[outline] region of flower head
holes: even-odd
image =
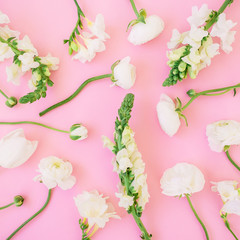
[[[172,34],[172,38],[171,36],[170,42],[167,43],[168,48],[171,49],[175,49],[178,45],[182,43],[183,40],[188,33],[188,32],[181,34],[177,29],[173,29]]]
[[[25,72],[30,70],[30,69],[39,67],[40,64],[38,62],[34,61],[34,55],[35,57],[34,53],[30,52],[27,52],[22,55],[20,55],[18,59],[21,61],[22,65],[21,64],[22,72]]]
[[[71,175],[72,173],[72,167],[71,163],[67,161],[63,161],[63,160],[54,156],[50,156],[50,157],[45,158],[40,161],[38,172],[40,172],[40,175],[36,176],[34,179],[35,181],[39,181],[43,183],[49,189],[51,189],[57,186],[58,186],[62,189],[65,190],[69,189],[73,187],[76,181],[75,177]]]
[[[59,58],[55,57],[54,57],[50,54],[49,54],[45,57],[41,57],[41,63],[45,65],[50,69],[48,70],[52,70],[54,71],[58,69],[59,68],[58,64],[59,66]]]
[[[35,151],[37,147],[38,142],[36,141],[30,141],[25,138],[23,129],[18,129],[11,132],[5,136],[0,140],[0,166],[4,168],[14,168],[19,166],[26,162],[32,155]]]
[[[10,47],[5,43],[0,42],[0,62],[5,61],[3,60],[8,59],[14,56],[14,54]]]
[[[85,127],[81,124],[75,124],[71,126],[70,131],[70,138],[73,140],[82,140],[87,138],[88,136],[88,131],[86,127]]]
[[[132,26],[131,31],[128,37],[128,41],[135,45],[140,45],[145,43],[155,38],[163,31],[164,27],[164,23],[162,19],[158,16],[156,15],[152,15],[150,16],[145,18],[145,22],[147,23],[139,22]]]
[[[7,77],[7,81],[10,82],[11,82],[15,85],[20,85],[20,80],[21,76],[25,73],[22,72],[21,66],[20,68],[17,64],[13,63],[11,64],[13,65],[11,65],[6,68]]]
[[[9,39],[9,38],[13,37],[18,39],[20,34],[18,31],[14,31],[10,29],[6,24],[4,27],[0,27],[0,36],[5,40]]]
[[[32,53],[34,55],[38,55],[37,49],[34,47],[30,39],[26,34],[21,41],[20,39],[18,42],[18,47],[19,49],[24,51],[28,53]]]
[[[163,191],[161,192],[164,194],[168,196],[183,196],[186,194],[190,194],[201,191],[203,189],[205,182],[204,176],[200,170],[195,166],[193,164],[183,163],[178,163],[173,167],[166,170],[163,175],[160,181],[161,187]]]
[[[0,24],[5,24],[10,23],[9,17],[5,14],[0,11]]]

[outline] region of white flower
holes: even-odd
[[[146,23],[139,22],[136,24],[132,26],[131,31],[128,37],[128,41],[135,45],[140,45],[145,43],[155,38],[163,31],[164,27],[164,23],[162,19],[158,16],[156,15],[152,15],[148,17],[145,20]]]
[[[133,205],[134,201],[132,196],[129,196],[125,194],[119,193],[114,194],[116,195],[116,197],[120,199],[119,203],[119,207],[122,207],[126,209],[127,210]]]
[[[38,173],[39,171],[41,174],[35,177],[34,180],[42,182],[49,189],[51,189],[57,186],[59,186],[61,189],[66,190],[72,188],[76,181],[76,178],[73,176],[71,176],[72,172],[72,167],[71,163],[67,161],[63,161],[63,160],[54,156],[50,156],[50,157],[45,158],[40,161]]]
[[[222,120],[208,125],[206,129],[206,134],[208,138],[209,145],[212,151],[219,152],[220,152],[224,151],[224,147],[228,145],[239,145],[240,143],[240,123],[236,121],[232,120]]]
[[[115,144],[107,137],[106,136],[102,136],[102,138],[103,146],[106,147],[111,151],[113,151]]]
[[[201,42],[204,37],[208,36],[208,32],[202,29],[203,28],[197,28],[194,24],[193,26],[192,24],[191,29],[185,37],[182,42],[184,44],[188,44],[194,48],[194,49],[198,49],[201,45]]]
[[[34,53],[30,52],[27,52],[23,54],[18,57],[18,58],[21,62],[22,63],[21,68],[22,66],[22,71],[25,72],[31,69],[32,68],[37,68],[40,64],[38,62],[34,61],[34,57],[35,57]]]
[[[5,61],[3,60],[8,59],[14,56],[14,54],[10,47],[5,43],[0,42],[0,62]]]
[[[165,94],[161,94],[159,103],[157,105],[157,112],[160,125],[162,129],[167,135],[172,136],[177,132],[180,126],[180,121],[178,113],[175,110],[175,105],[173,101],[170,97]]]
[[[187,20],[191,26],[193,25],[197,27],[201,26],[202,25],[207,21],[212,10],[208,8],[207,4],[203,4],[201,8],[200,7],[199,11],[197,6],[192,7],[192,16],[190,16]]]
[[[10,23],[9,17],[5,14],[0,11],[0,24],[5,24]]]
[[[134,65],[130,64],[130,57],[128,56],[121,60],[115,67],[113,71],[114,79],[116,81],[115,84],[116,85],[124,89],[129,89],[134,85],[136,78],[136,68]]]
[[[30,38],[26,35],[25,35],[22,40],[19,40],[18,43],[18,49],[22,50],[28,53],[33,53],[34,55],[38,55],[37,49],[35,48],[31,42]]]
[[[20,85],[20,78],[23,74],[22,70],[21,69],[17,64],[13,63],[11,64],[13,65],[11,65],[7,67],[6,66],[7,80],[9,82],[11,82],[16,85]]]
[[[237,200],[232,200],[227,202],[227,204],[226,202],[221,210],[223,212],[230,214],[235,214],[240,216],[240,199],[235,199]]]
[[[6,40],[12,37],[19,38],[20,33],[16,31],[11,30],[6,24],[4,27],[0,27],[0,36],[5,40]]]
[[[45,57],[41,57],[41,63],[48,66],[49,70],[56,70],[60,67],[58,66],[59,64],[59,58],[55,57],[54,57],[50,54],[49,54]]]
[[[11,132],[5,136],[0,140],[0,166],[6,168],[14,168],[19,166],[26,162],[32,155],[35,151],[37,147],[38,142],[36,141],[30,141],[25,138],[23,129],[18,129]]]
[[[229,53],[233,50],[232,49],[231,45],[234,41],[235,39],[234,35],[235,36],[236,31],[229,31],[237,24],[235,23],[234,23],[230,20],[226,20],[226,16],[225,13],[223,13],[219,15],[217,23],[214,24],[212,30],[210,34],[214,37],[219,37],[221,40],[221,46],[224,52]]]
[[[142,207],[142,209],[144,209],[146,204],[150,201],[149,200],[150,196],[148,192],[148,187],[146,182],[139,190],[139,192],[138,190],[139,196],[138,205]]]
[[[89,51],[89,50],[82,45],[80,45],[79,50],[72,58],[73,59],[78,60],[83,63],[88,62],[86,61],[90,62],[96,55],[96,52]]]
[[[117,161],[119,166],[118,166],[119,168],[123,173],[126,172],[127,168],[131,168],[133,166],[129,158],[128,152],[126,148],[124,148],[118,152],[116,157],[116,161]]]
[[[28,82],[28,86],[31,91],[33,91],[37,89],[37,82],[38,82],[35,74],[32,74],[32,76],[30,80]]]
[[[174,51],[169,51],[167,52],[167,56],[170,61],[174,61],[179,60],[182,56],[186,49],[186,46],[182,46],[182,47],[172,50]]]
[[[74,124],[70,129],[70,138],[73,140],[82,140],[87,138],[88,136],[88,131],[86,127],[81,124]]]
[[[168,48],[170,49],[174,49],[181,43],[182,43],[183,40],[188,33],[189,32],[186,32],[182,34],[176,29],[173,29],[172,34],[172,38],[171,36],[170,42],[167,43]]]
[[[163,175],[160,181],[161,185],[162,190],[163,189],[162,193],[168,196],[183,196],[186,194],[190,194],[201,191],[203,189],[205,182],[204,176],[200,170],[195,166],[193,164],[183,163],[178,163],[173,167],[166,170]]]
[[[91,53],[95,53],[105,51],[106,48],[104,42],[101,40],[96,38],[96,39],[85,38],[84,41],[84,42],[87,47],[88,51],[93,52]]]
[[[182,58],[182,62],[183,61],[188,64],[191,65],[192,70],[194,71],[196,70],[198,74],[199,68],[199,64],[201,60],[201,57],[199,53],[198,49],[194,48],[191,48],[190,52],[191,53],[186,56]]]
[[[91,22],[91,21],[87,19],[86,18],[88,27],[92,33],[94,35],[98,38],[103,41],[111,37],[105,32],[105,27],[104,18],[102,14],[98,14],[96,17],[95,22]]]
[[[238,193],[237,187],[238,183],[239,182],[233,181],[223,181],[219,182],[211,182],[215,185],[211,187],[212,191],[217,192],[219,193],[224,203],[228,201],[234,200],[239,198]]]
[[[109,221],[110,218],[119,218],[121,217],[117,216],[111,204],[106,202],[107,197],[103,197],[103,195],[98,193],[97,191],[93,191],[89,192],[84,191],[83,193],[74,198],[75,203],[81,216],[81,217],[86,218],[88,219],[89,229],[94,225],[96,224],[99,228],[104,228],[105,224]]]

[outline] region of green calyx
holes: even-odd
[[[128,31],[130,27],[134,26],[136,24],[141,22],[142,23],[146,24],[146,21],[145,20],[147,16],[147,13],[145,9],[141,9],[136,15],[137,15],[137,19],[132,20],[128,25],[127,28],[126,32],[127,31]]]
[[[14,197],[14,204],[18,207],[22,206],[23,202],[24,202],[24,198],[22,196],[18,195]]]
[[[17,98],[13,97],[9,97],[5,103],[6,105],[7,106],[11,108],[15,106],[15,104],[16,106],[18,102]]]
[[[111,78],[110,78],[113,83],[115,83],[117,81],[114,76],[114,71],[115,67],[119,64],[121,60],[118,60],[112,64],[111,68],[112,74]]]
[[[73,135],[72,132],[77,129],[80,128],[81,128],[82,124],[75,124],[73,125],[72,125],[69,132],[70,134],[69,135],[70,139],[75,141],[81,139],[82,137],[83,136],[77,135]]]

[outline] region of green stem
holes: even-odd
[[[11,203],[2,207],[0,207],[0,210],[7,208],[15,204],[14,202]]]
[[[226,215],[222,214],[221,217],[223,218],[225,225],[230,232],[234,237],[236,240],[238,240],[237,236],[234,234],[230,227],[230,225],[227,219],[227,213]]]
[[[113,75],[111,74],[104,74],[106,75],[102,75],[87,79],[87,80],[80,85],[80,86],[74,93],[64,100],[56,104],[54,104],[54,105],[39,113],[39,116],[42,116],[54,109],[63,105],[69,102],[76,97],[87,84],[94,81],[102,79],[111,77]]]
[[[209,240],[209,238],[207,230],[205,226],[199,217],[191,202],[189,194],[185,194],[185,195],[192,210],[197,219],[201,225],[205,233],[206,237],[207,240]]]
[[[3,43],[7,44],[12,50],[16,55],[20,55],[25,51],[21,51],[16,48],[13,44],[10,44],[12,43],[5,40],[0,36],[0,41]]]
[[[228,150],[225,152],[229,160],[233,165],[234,166],[240,171],[240,167],[234,162],[230,155]]]
[[[191,98],[181,109],[182,109],[182,111],[186,109],[195,99],[202,95],[205,96],[203,95],[209,96],[207,95],[212,96],[208,93],[224,92],[222,93],[216,94],[219,95],[223,94],[227,92],[228,92],[233,89],[240,88],[240,84],[235,84],[237,85],[221,88],[208,90],[197,93],[192,97]]]
[[[205,25],[204,29],[207,31],[217,20],[218,16],[222,13],[223,13],[227,6],[231,4],[233,1],[234,0],[225,0],[224,2],[214,17]]]
[[[50,200],[51,194],[51,189],[49,189],[48,194],[47,200],[46,201],[42,208],[31,217],[27,220],[12,233],[6,240],[9,240],[20,230],[29,222],[42,212],[46,207],[48,204]]]
[[[75,3],[78,11],[78,15],[80,19],[80,15],[84,17],[85,17],[85,16],[78,3],[77,0],[74,0]]]
[[[30,121],[20,121],[16,122],[0,122],[0,125],[12,125],[25,124],[29,124],[41,126],[52,130],[65,133],[69,133],[69,131],[62,130],[48,126],[47,125],[36,122]]]
[[[9,98],[0,88],[0,92],[7,100]]]
[[[134,12],[138,19],[140,17],[139,14],[139,13],[134,2],[134,0],[130,0],[132,7]]]

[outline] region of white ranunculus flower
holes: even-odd
[[[102,138],[103,146],[106,147],[111,151],[113,151],[115,144],[107,137],[106,136],[102,136]]]
[[[209,18],[209,16],[212,10],[208,8],[207,4],[203,4],[199,10],[197,6],[192,7],[192,16],[190,16],[187,20],[191,26],[194,25],[197,27],[198,27],[204,24]]]
[[[230,214],[235,214],[240,216],[240,199],[234,199],[236,200],[231,200],[225,203],[222,209],[221,208],[221,212],[224,212]]]
[[[115,193],[116,197],[120,199],[119,202],[119,207],[122,207],[126,209],[127,210],[132,206],[134,202],[133,197],[129,196],[126,194],[119,193]]]
[[[58,69],[60,67],[58,66],[60,61],[59,62],[59,58],[55,57],[54,57],[50,54],[49,54],[45,57],[41,57],[41,63],[48,66],[49,70],[53,70],[53,71]]]
[[[72,188],[76,182],[76,178],[70,174],[72,174],[72,167],[71,163],[67,161],[63,161],[63,160],[59,158],[54,156],[50,156],[50,157],[45,158],[40,161],[38,172],[40,172],[40,175],[36,176],[34,179],[35,181],[39,181],[43,183],[49,189],[51,189],[57,186],[59,186],[61,189],[66,190]]]
[[[126,172],[127,168],[131,168],[133,165],[130,160],[129,157],[128,152],[126,148],[124,148],[118,152],[116,156],[116,161],[118,162],[118,166],[121,172],[122,171],[123,173]]]
[[[96,17],[95,22],[91,22],[90,20],[86,19],[87,21],[88,28],[89,28],[93,35],[94,35],[98,38],[103,41],[110,38],[110,37],[105,31],[105,27],[104,18],[102,14],[98,14]]]
[[[5,14],[0,11],[0,24],[5,24],[10,23],[9,17]]]
[[[168,196],[183,196],[186,194],[190,194],[201,191],[203,189],[205,182],[204,176],[200,170],[195,166],[193,164],[183,163],[178,163],[173,167],[166,170],[163,175],[160,181],[161,187],[163,191],[161,192],[164,194]]]
[[[208,125],[206,129],[206,134],[208,138],[209,145],[212,151],[219,152],[225,151],[224,150],[224,146],[231,145],[239,145],[240,143],[240,123],[236,121],[232,120],[221,120]]]
[[[20,79],[23,74],[24,74],[21,69],[17,64],[13,63],[11,64],[13,65],[11,65],[7,67],[6,66],[7,80],[9,82],[11,82],[16,85],[20,85]]]
[[[10,47],[5,43],[0,42],[0,62],[5,61],[3,60],[11,58],[15,55],[14,54]]]
[[[26,162],[32,155],[35,151],[37,147],[38,142],[36,141],[30,141],[25,138],[23,129],[18,129],[11,132],[5,136],[0,140],[0,166],[6,168],[14,168],[19,166]]]
[[[16,31],[11,30],[6,24],[4,27],[0,27],[0,35],[4,40],[8,40],[7,39],[12,37],[19,38],[20,33]]]
[[[129,89],[134,85],[136,78],[136,68],[134,65],[130,64],[130,57],[128,56],[121,60],[115,67],[113,71],[114,79],[116,80],[115,85],[116,85],[124,89]]]
[[[238,182],[236,181],[222,181],[220,182],[211,182],[214,184],[211,189],[215,192],[218,192],[222,199],[224,203],[230,200],[234,200],[238,198],[238,192],[237,188]]]
[[[94,225],[96,224],[99,228],[104,228],[105,224],[109,221],[110,218],[120,218],[114,211],[113,206],[105,200],[109,198],[107,197],[103,197],[103,195],[98,193],[98,191],[94,191],[88,192],[84,191],[83,193],[74,198],[75,203],[81,216],[81,217],[86,218],[88,219],[89,229]]]
[[[160,125],[162,129],[167,135],[172,136],[177,133],[181,123],[180,122],[180,121],[178,113],[174,110],[176,109],[175,105],[173,101],[170,97],[165,94],[161,94],[159,103],[157,105],[157,112]]]
[[[74,124],[70,129],[70,138],[73,140],[82,140],[87,138],[88,136],[88,131],[86,127],[81,124]]]
[[[225,51],[226,53],[230,53],[232,50],[231,44],[234,42],[235,38],[236,31],[229,31],[237,24],[235,23],[234,23],[230,20],[226,20],[226,15],[227,14],[223,13],[219,15],[218,20],[213,26],[212,30],[210,34],[214,37],[219,37],[221,40],[221,46],[224,52]]]
[[[18,49],[22,50],[28,53],[33,53],[34,55],[38,55],[37,49],[34,47],[30,39],[26,34],[21,41],[20,39],[18,42]]]
[[[145,20],[146,23],[139,22],[136,24],[132,26],[131,31],[128,37],[128,41],[135,45],[140,45],[145,43],[155,38],[163,31],[164,27],[164,23],[162,19],[158,16],[156,15],[152,15],[148,17]]]
[[[34,62],[34,57],[35,57],[34,53],[30,52],[27,52],[23,54],[18,57],[19,60],[21,61],[22,65],[21,65],[23,73],[24,72],[28,71],[32,68],[37,68],[39,65],[39,63],[35,61]]]

